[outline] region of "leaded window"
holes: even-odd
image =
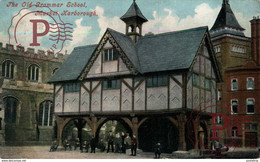
[[[45,101],[40,104],[39,115],[39,125],[42,126],[52,126],[53,124],[53,105],[52,101]]]
[[[29,66],[28,71],[28,80],[31,81],[38,81],[39,77],[39,67],[37,65],[33,64]]]
[[[154,87],[167,86],[168,84],[168,76],[166,75],[153,75],[155,76],[151,76],[147,78],[147,87]]]
[[[199,86],[199,75],[195,74],[193,74],[193,85],[195,86]]]
[[[120,89],[120,80],[106,80],[104,81],[103,82],[103,88],[104,90],[111,89]]]
[[[113,49],[105,49],[104,52],[104,57],[103,58],[104,62],[117,60],[118,59],[118,55],[119,55],[117,50],[112,48]]]
[[[8,61],[3,62],[2,65],[2,75],[3,77],[13,79],[14,77],[14,63],[13,62],[8,60]]]
[[[5,98],[4,99],[5,115],[5,123],[16,123],[17,112],[18,104],[18,100],[12,97],[7,97]]]
[[[80,91],[80,83],[67,83],[66,85],[65,83],[64,89],[65,93],[69,93],[78,92]]]

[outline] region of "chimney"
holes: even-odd
[[[249,21],[251,22],[251,48],[253,60],[259,65],[260,65],[260,22],[259,15],[258,17],[254,17],[253,20]]]

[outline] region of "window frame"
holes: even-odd
[[[200,76],[198,74],[194,73],[192,75],[192,85],[195,86],[200,87]],[[197,82],[195,82],[196,80],[195,79],[197,78]],[[196,77],[195,78],[195,76],[196,76]],[[195,83],[196,83],[196,84],[195,85]]]
[[[119,79],[110,79],[106,80],[103,80],[102,85],[102,89],[105,90],[113,90],[120,89],[121,85],[121,80]]]
[[[255,84],[254,77],[247,77],[247,83],[246,81],[247,86],[246,84],[247,87],[247,90],[254,90],[255,88]],[[253,83],[253,87],[249,87],[248,84],[249,79],[252,79]]]
[[[239,104],[237,99],[231,99],[231,114],[239,114],[238,113],[238,106]],[[234,112],[233,110],[233,106],[232,102],[235,101],[237,102],[237,113]]]
[[[103,62],[108,62],[117,61],[119,57],[119,52],[114,48],[106,48],[108,49],[104,49],[103,54]],[[108,53],[105,52],[108,51]],[[113,51],[112,52],[112,53],[109,52]]]
[[[81,86],[79,82],[74,82],[76,83],[68,83],[64,84],[64,93],[79,93],[80,91]]]
[[[231,133],[231,137],[234,138],[238,137],[238,127],[234,126],[233,128],[232,126]],[[236,128],[236,129],[235,130],[235,128]]]
[[[153,75],[146,78],[146,86],[147,88],[160,87],[164,87],[168,86],[169,82],[169,76],[167,75],[161,75],[157,74],[159,75]]]
[[[204,85],[205,83],[204,87],[205,85],[205,89],[210,91],[211,89],[211,79],[207,78],[205,78]],[[207,83],[206,84],[207,80],[209,84],[208,85],[210,87],[207,87]]]
[[[15,67],[15,63],[11,60],[6,60],[2,62],[2,69],[1,76],[7,79],[14,79],[15,71],[14,73]],[[9,66],[8,64],[9,62]],[[8,77],[7,75],[8,73]]]
[[[40,77],[40,66],[39,66],[36,64],[30,64],[27,69],[27,80],[33,82],[38,82]],[[33,78],[35,79],[32,79]]]
[[[246,101],[246,110],[247,114],[255,114],[255,99],[253,98],[247,98]],[[254,109],[254,112],[248,112],[248,107],[249,103],[248,105],[248,100],[253,100],[254,105],[253,103],[254,108],[253,106]]]
[[[49,100],[44,100],[46,101],[41,102],[39,106],[39,121],[38,125],[41,126],[46,127],[55,125],[54,124],[54,118],[53,120],[54,115],[54,111],[53,102]],[[46,108],[48,108],[47,111],[47,118],[48,116],[47,120],[46,119]],[[47,123],[45,124],[46,120],[47,121]]]
[[[231,81],[231,91],[238,91],[238,79],[236,78],[232,78]],[[236,89],[234,89],[233,82],[234,81],[236,81]]]

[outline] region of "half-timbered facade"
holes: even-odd
[[[142,14],[135,1],[121,19],[126,23],[126,34],[120,33],[111,29],[107,29],[99,43],[95,45],[91,45],[76,47],[62,66],[54,75],[49,82],[55,83],[54,99],[55,114],[57,118],[58,128],[58,136],[61,143],[62,131],[64,127],[69,121],[74,120],[78,128],[79,138],[83,124],[87,123],[92,130],[94,135],[103,123],[110,119],[116,119],[124,122],[129,126],[133,134],[137,135],[140,140],[139,129],[143,123],[153,118],[164,118],[170,121],[176,128],[176,136],[178,140],[176,148],[182,150],[193,148],[190,143],[186,127],[185,126],[190,118],[195,123],[196,114],[191,115],[193,111],[197,112],[204,111],[197,123],[197,127],[193,133],[199,134],[199,127],[203,127],[206,145],[210,135],[210,113],[216,113],[215,107],[210,107],[216,103],[216,83],[221,80],[209,35],[207,26],[180,31],[157,34],[149,34],[142,37],[142,23],[148,21]],[[194,144],[198,144],[197,139]],[[211,108],[204,109],[208,106]]]

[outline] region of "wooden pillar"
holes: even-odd
[[[62,127],[63,123],[63,119],[57,116],[56,115],[57,127],[57,139],[60,147],[61,145],[62,147],[62,131],[63,127],[62,129],[63,125]]]
[[[199,135],[200,121],[200,120],[198,117],[197,120],[194,120],[195,124],[195,133],[194,131],[195,135],[195,149],[196,149],[200,148],[198,147],[199,143],[199,137],[200,139]]]
[[[210,119],[206,122],[207,124],[207,143],[208,147],[207,147],[209,150],[210,146],[210,132],[212,125],[212,119]]]
[[[178,122],[179,137],[179,141],[178,150],[181,151],[186,151],[186,147],[185,134],[185,130],[186,116],[185,114],[181,114],[177,116]]]

